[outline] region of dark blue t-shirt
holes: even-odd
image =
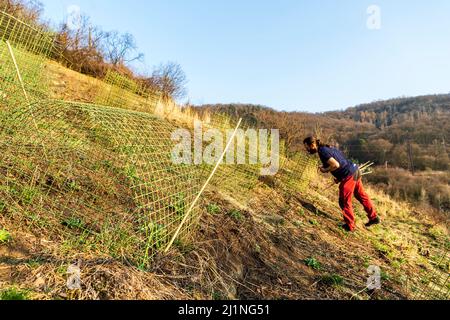
[[[325,169],[329,167],[328,161],[333,158],[340,164],[340,168],[332,173],[334,177],[340,181],[342,181],[346,178],[352,175],[357,171],[358,167],[354,163],[347,159],[341,151],[335,148],[325,147],[319,147],[319,155]]]

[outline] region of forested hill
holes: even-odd
[[[435,95],[405,98],[399,98],[365,104],[342,111],[324,113],[327,116],[339,119],[348,119],[359,122],[366,122],[374,125],[379,129],[410,121],[422,121],[431,122],[430,121],[446,124],[450,110],[450,94],[445,95]],[[446,132],[448,137],[449,131]]]

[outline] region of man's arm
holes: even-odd
[[[333,172],[339,169],[340,167],[340,166],[339,162],[334,159],[335,158],[330,158],[327,163],[328,163],[329,166],[327,168],[321,167],[320,170],[322,173],[326,173]]]

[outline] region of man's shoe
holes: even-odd
[[[377,225],[381,223],[381,221],[379,217],[376,217],[376,218],[368,222],[365,226],[368,228],[374,225]]]
[[[347,224],[345,224],[341,226],[342,228],[343,229],[348,232],[353,232],[354,230],[350,228],[351,227]]]

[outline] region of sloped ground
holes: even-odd
[[[61,243],[48,241],[43,237],[36,237],[20,230],[22,226],[10,226],[4,218],[0,223],[12,233],[13,241],[1,247],[0,271],[2,287],[17,286],[30,292],[30,298],[47,299],[69,298],[84,299],[406,299],[415,297],[414,284],[424,284],[426,274],[437,270],[437,265],[421,246],[431,249],[436,242],[437,230],[445,231],[442,225],[421,221],[419,217],[410,217],[406,207],[393,214],[383,209],[395,205],[377,193],[376,197],[384,223],[370,231],[360,227],[354,235],[339,230],[340,214],[331,202],[325,201],[330,210],[317,206],[303,196],[286,198],[272,190],[260,190],[257,200],[249,207],[239,205],[231,198],[216,191],[209,191],[203,205],[215,208],[204,213],[196,238],[191,242],[180,244],[167,255],[157,257],[153,269],[146,273],[123,262],[101,254],[61,253]],[[67,267],[70,263],[76,263],[79,258],[81,262],[83,290],[74,293],[66,289]],[[383,290],[373,292],[364,291],[368,275],[366,270],[369,265],[381,266]],[[278,196],[281,207],[274,206],[269,210],[263,209],[268,195]],[[418,245],[397,238],[399,230],[404,237],[419,235],[423,238]],[[441,271],[448,274],[448,265],[441,267]],[[308,267],[307,260],[317,262]],[[360,218],[359,224],[366,221]]]
[[[0,287],[4,293],[15,287],[29,298],[36,299],[381,299],[448,298],[448,282],[442,281],[449,275],[448,252],[448,222],[443,215],[435,215],[393,201],[383,194],[369,189],[383,221],[382,225],[367,231],[363,226],[366,221],[362,208],[357,204],[358,231],[351,235],[339,229],[342,217],[338,207],[336,186],[327,190],[328,181],[321,178],[314,182],[306,194],[299,194],[276,183],[257,188],[251,197],[244,200],[238,195],[211,188],[202,200],[202,216],[198,230],[190,241],[179,242],[168,254],[157,256],[152,268],[146,272],[139,270],[123,259],[111,257],[94,248],[83,250],[74,242],[64,242],[48,237],[43,229],[37,229],[10,215],[0,214],[0,229],[5,228],[11,235],[11,239],[0,245]],[[92,88],[88,79],[76,74],[65,75],[66,70],[53,65],[57,70],[53,84],[56,97],[67,86],[80,97],[89,95]],[[68,265],[79,262],[81,267],[82,291],[69,291],[66,286]],[[365,289],[368,276],[367,269],[372,264],[382,269],[382,290],[369,292]],[[431,290],[432,279],[439,280],[440,287]],[[418,287],[427,289],[422,297],[414,290]],[[35,213],[44,218],[46,211]]]
[[[217,218],[206,224],[212,233],[207,239],[217,239],[214,248],[222,261],[230,261],[226,265],[225,272],[236,275],[242,285],[237,285],[237,298],[244,299],[260,298],[279,299],[403,299],[415,297],[414,287],[425,280],[425,274],[439,270],[444,278],[448,273],[448,264],[437,267],[432,257],[426,255],[423,247],[431,247],[437,244],[436,237],[437,230],[441,230],[443,236],[446,229],[441,225],[428,222],[412,216],[407,207],[396,207],[389,199],[372,191],[384,222],[382,226],[378,226],[371,230],[367,230],[361,226],[367,220],[360,215],[358,232],[351,235],[340,230],[341,218],[340,211],[329,200],[322,198],[312,190],[310,195],[283,195],[268,189],[261,190],[255,202],[247,210],[241,208],[245,213],[241,221],[231,218]],[[380,292],[369,292],[365,290],[368,275],[367,268],[371,265],[379,266],[382,270],[383,288]],[[216,201],[225,209],[230,205],[220,197]],[[412,238],[420,235],[420,241],[413,243]],[[307,266],[308,262],[316,261],[319,265]],[[436,253],[444,255],[444,250]],[[224,212],[232,210],[229,206]],[[433,257],[437,260],[443,256]]]

